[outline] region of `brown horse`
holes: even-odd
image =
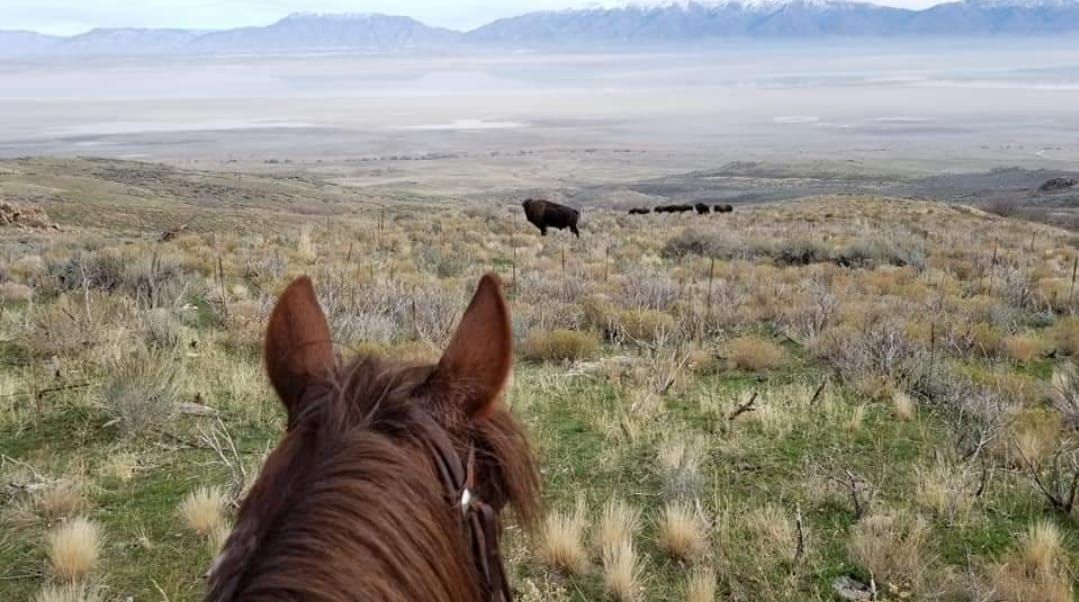
[[[512,367],[512,337],[508,310],[496,276],[485,275],[438,364],[417,365],[362,358],[340,368],[336,362],[325,318],[309,279],[300,277],[282,294],[270,318],[263,354],[269,379],[287,411],[287,432],[266,461],[257,480],[240,507],[237,523],[211,571],[206,600],[425,601],[508,601],[511,595],[498,547],[501,510],[510,503],[524,525],[531,526],[538,513],[539,477],[532,451],[522,428],[501,401]]]

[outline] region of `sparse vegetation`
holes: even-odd
[[[201,177],[221,188],[221,200],[131,199],[129,190],[93,188],[106,166],[111,177],[173,182],[183,172],[130,164],[3,162],[9,170],[75,170],[86,203],[44,203],[62,229],[0,236],[0,420],[0,589],[4,599],[95,600],[118,595],[170,600],[198,600],[202,575],[228,531],[234,499],[249,483],[281,429],[282,417],[262,375],[258,347],[272,300],[292,276],[312,274],[340,349],[426,362],[435,358],[479,273],[495,269],[507,281],[520,360],[506,400],[529,426],[544,470],[547,515],[532,540],[509,528],[505,552],[524,600],[829,600],[837,577],[875,585],[880,599],[950,599],[1069,600],[1079,567],[1076,508],[1064,509],[1078,445],[1074,362],[1079,350],[1079,297],[1071,294],[1074,238],[1065,232],[937,203],[848,197],[744,207],[710,221],[625,216],[594,209],[580,241],[555,233],[544,240],[500,206],[394,197],[376,209],[365,194],[338,195],[328,183],[325,203],[292,202],[290,183],[251,177],[257,208],[223,183],[229,176],[187,174],[177,191]],[[159,233],[188,220],[190,227],[164,243]]]

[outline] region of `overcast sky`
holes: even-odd
[[[2,0],[3,14],[0,29],[23,29],[63,35],[78,33],[97,27],[172,27],[202,29],[213,29],[268,24],[292,12],[374,12],[412,16],[428,24],[460,29],[468,29],[501,17],[537,10],[620,3],[614,0],[606,2],[563,0]],[[874,0],[881,4],[917,8],[934,4],[934,0]]]

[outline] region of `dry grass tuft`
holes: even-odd
[[[925,521],[918,517],[900,513],[876,514],[865,517],[855,525],[848,546],[852,559],[870,573],[878,583],[913,587],[916,591],[922,584],[930,561],[928,549],[929,529]]]
[[[1006,557],[1003,562],[991,568],[990,576],[994,591],[995,599],[1028,602],[1069,602],[1073,599],[1074,587],[1068,575],[1066,553],[1063,547],[1061,532],[1055,524],[1045,521],[1033,524],[1019,540],[1018,548]]]
[[[851,432],[858,432],[863,428],[865,416],[866,407],[863,403],[854,407],[846,424],[847,430]]]
[[[797,528],[793,517],[781,507],[774,504],[769,503],[752,510],[745,516],[745,526],[753,538],[755,546],[760,552],[758,556],[762,562],[793,561],[798,545]]]
[[[635,549],[631,541],[622,541],[603,550],[602,558],[604,590],[614,599],[620,601],[631,601],[640,599],[642,592],[641,578],[642,572],[642,567]]]
[[[84,578],[97,566],[101,548],[100,530],[96,523],[82,517],[78,517],[60,524],[49,533],[47,540],[47,551],[50,564],[55,575],[64,581],[75,582]]]
[[[699,567],[692,571],[687,580],[685,598],[687,602],[713,602],[716,600],[717,588],[717,576],[713,568]]]
[[[137,454],[127,452],[112,453],[106,458],[100,469],[102,474],[120,481],[126,483],[132,480],[139,470],[139,463]]]
[[[769,341],[750,336],[736,338],[727,344],[727,354],[733,366],[739,369],[755,372],[775,369],[785,364],[787,360],[786,351],[778,345]]]
[[[585,574],[589,566],[588,556],[583,541],[584,532],[587,526],[585,503],[583,497],[578,499],[574,513],[554,512],[547,515],[541,527],[541,534],[537,551],[537,557],[544,564],[554,570],[577,576]]]
[[[976,500],[974,496],[977,489],[977,482],[969,467],[956,465],[939,458],[932,467],[918,471],[917,499],[921,504],[949,522],[961,522],[969,516]]]
[[[42,516],[49,522],[60,519],[69,518],[75,515],[85,507],[85,501],[83,497],[81,485],[73,481],[61,481],[39,491],[36,495],[34,501]]]
[[[906,422],[914,419],[917,413],[917,404],[908,394],[897,389],[892,396],[892,402],[893,414],[897,420]]]
[[[667,502],[658,521],[658,535],[660,547],[672,557],[685,562],[692,562],[702,557],[708,549],[707,530],[706,522],[699,512],[687,503],[679,502]]]
[[[608,551],[627,542],[632,543],[636,532],[640,525],[640,512],[622,500],[612,499],[604,505],[594,534],[594,545],[601,558]]]
[[[225,527],[225,509],[227,502],[227,498],[223,491],[215,487],[200,487],[187,495],[179,506],[179,511],[187,526],[200,535],[208,537]]]
[[[692,498],[697,494],[701,482],[700,471],[703,443],[699,438],[684,438],[670,440],[661,445],[658,451],[657,458],[658,463],[664,483],[665,492],[669,497],[684,498]]]
[[[34,602],[102,602],[105,598],[99,587],[86,584],[67,584],[63,585],[47,584],[34,596]]]
[[[1057,564],[1063,557],[1064,551],[1062,543],[1062,534],[1056,524],[1046,521],[1042,521],[1030,526],[1027,532],[1021,538],[1019,544],[1020,557],[1024,568],[1024,572],[1031,575],[1047,575],[1053,572]]]

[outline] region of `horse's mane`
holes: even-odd
[[[523,524],[531,527],[538,513],[538,471],[522,428],[500,402],[482,417],[467,417],[462,409],[468,383],[442,381],[435,367],[396,363],[363,357],[339,371],[312,400],[265,464],[260,477],[241,507],[236,528],[214,570],[208,599],[399,600],[476,600],[481,599],[475,565],[461,524],[460,511],[449,498],[423,443],[431,424],[443,429],[460,454],[471,441],[477,452],[478,493],[495,508],[510,503]]]

